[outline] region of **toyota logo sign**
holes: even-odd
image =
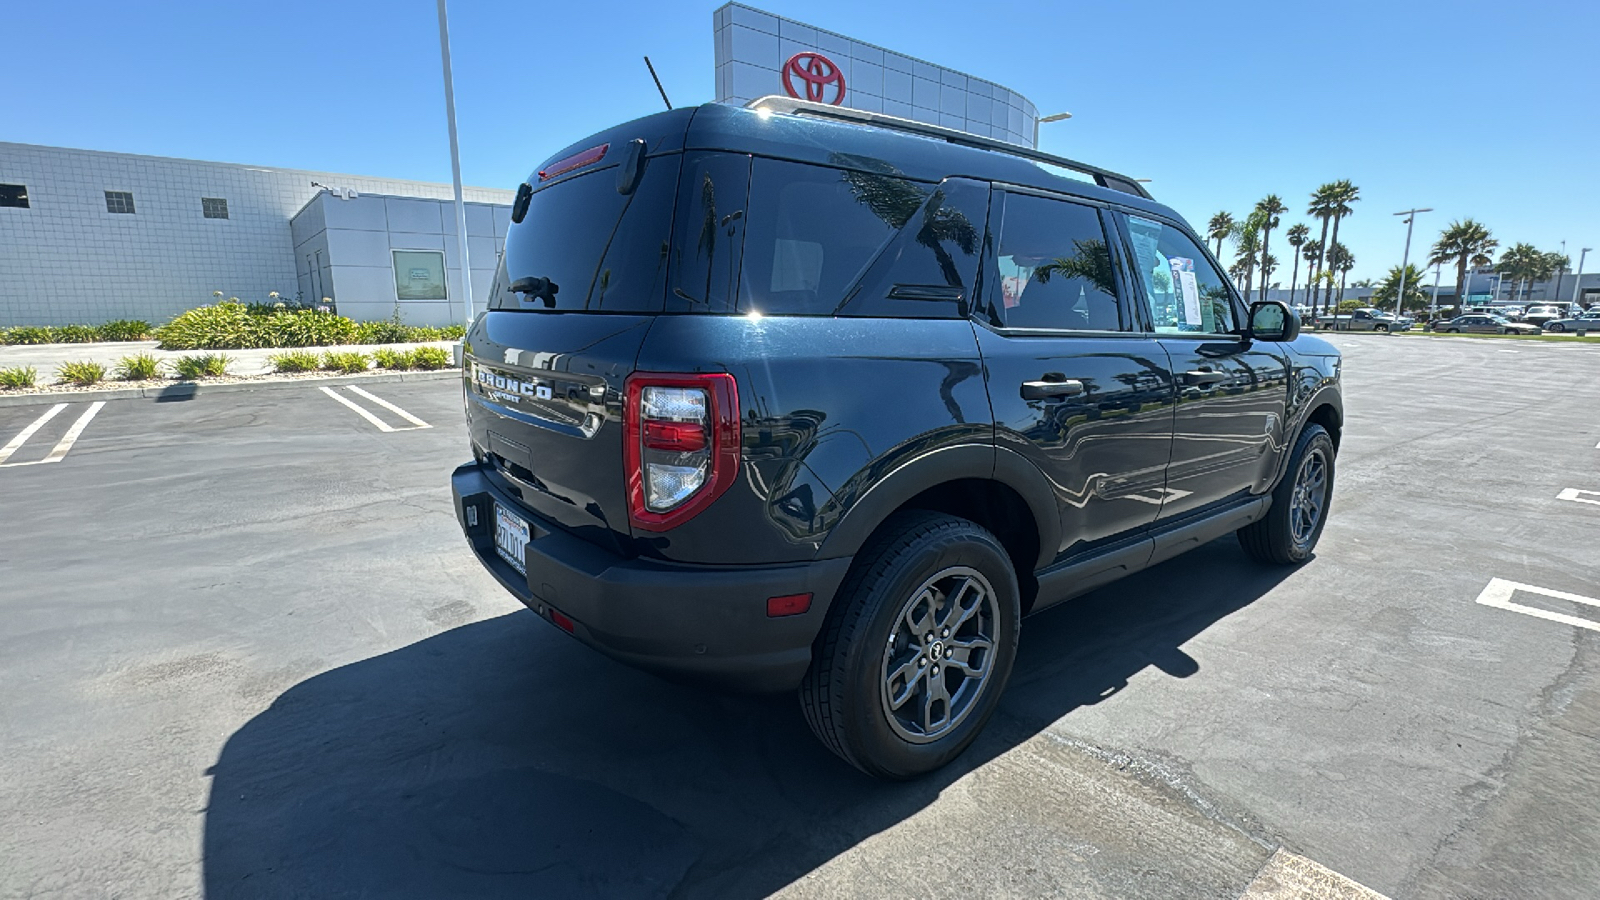
[[[831,60],[819,53],[804,51],[791,56],[784,66],[781,75],[783,86],[788,95],[794,98],[840,106],[845,98],[846,87],[842,72]]]

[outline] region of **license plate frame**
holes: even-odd
[[[531,529],[527,520],[502,506],[499,502],[494,502],[495,548],[498,555],[521,574],[526,575],[526,547],[531,541]]]

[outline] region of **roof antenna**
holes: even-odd
[[[644,56],[644,60],[666,106],[669,111],[673,108],[671,104],[648,56]]]

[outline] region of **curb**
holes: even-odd
[[[78,401],[99,401],[129,399],[158,399],[187,398],[205,394],[278,389],[299,386],[319,386],[395,382],[419,382],[461,378],[460,369],[441,370],[292,379],[282,379],[214,384],[199,382],[179,382],[161,388],[114,388],[105,390],[48,392],[8,396],[0,394],[0,408]]]

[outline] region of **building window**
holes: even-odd
[[[106,206],[109,213],[130,214],[135,213],[133,196],[131,192],[105,191]]]
[[[418,251],[394,250],[393,258],[398,300],[446,300],[444,254],[439,251]]]
[[[26,208],[30,207],[26,186],[17,184],[0,184],[0,207]]]
[[[228,219],[229,215],[227,202],[226,198],[202,198],[202,209],[204,218],[213,219]]]

